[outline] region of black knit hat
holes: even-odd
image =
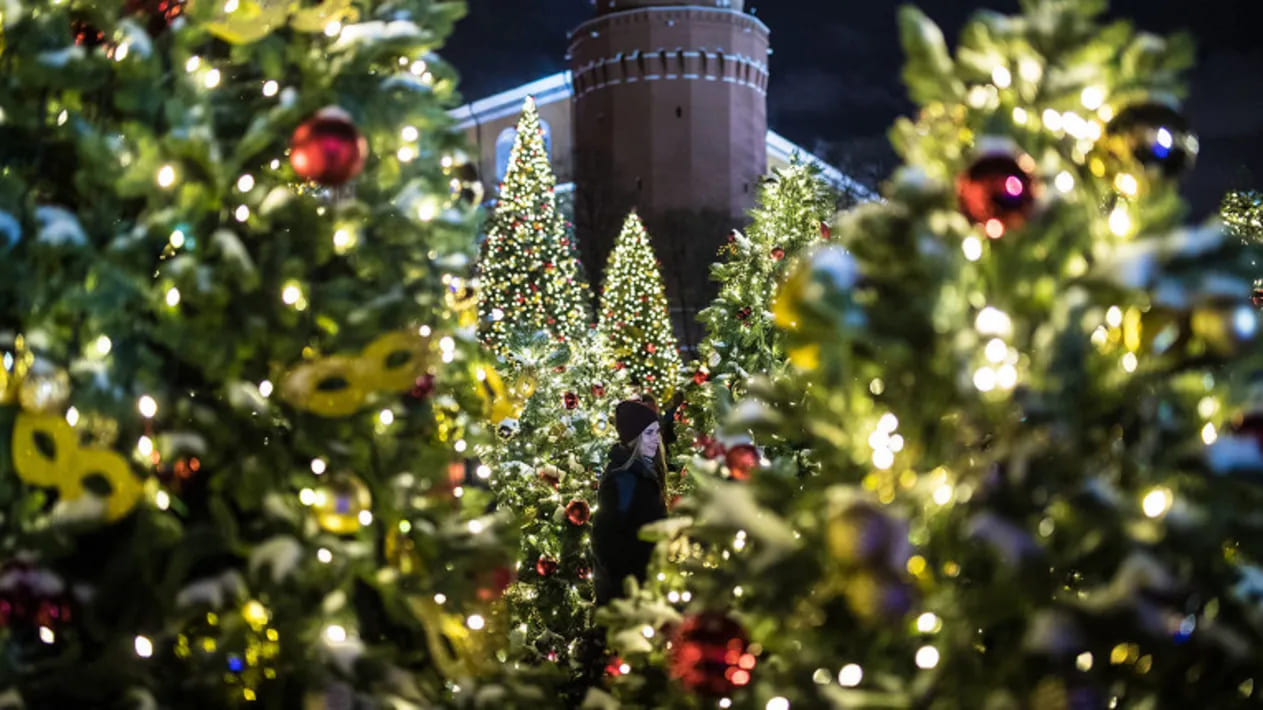
[[[640,402],[629,400],[618,404],[615,410],[615,425],[621,443],[629,444],[640,436],[642,432],[652,424],[657,422],[657,416],[651,409]]]

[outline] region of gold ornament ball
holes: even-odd
[[[59,368],[36,371],[40,368],[32,368],[20,385],[18,396],[21,407],[27,411],[45,413],[58,413],[64,410],[70,395],[70,381],[67,371]]]
[[[372,498],[370,490],[362,480],[355,476],[347,474],[333,478],[317,490],[313,508],[318,523],[323,530],[336,534],[349,534],[357,532],[362,526],[361,513],[372,510]]]

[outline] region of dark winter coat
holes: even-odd
[[[619,470],[634,452],[620,444],[613,447],[610,453],[610,462],[600,481],[598,492],[598,508],[593,518],[592,548],[594,560],[594,580],[598,605],[602,605],[621,594],[624,577],[631,575],[643,583],[654,544],[638,538],[640,526],[666,517],[661,475],[652,461],[639,456],[626,468]]]

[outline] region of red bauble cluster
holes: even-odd
[[[336,107],[326,107],[298,127],[292,135],[290,161],[298,177],[327,186],[340,186],[358,175],[363,169],[368,152],[367,141],[344,110]]]
[[[738,688],[748,685],[757,662],[756,657],[748,651],[748,637],[741,625],[724,614],[717,612],[704,612],[686,618],[673,636],[670,663],[670,675],[692,692],[708,696],[728,695]]]
[[[751,307],[745,306],[740,309],[736,312],[736,316],[739,320],[743,322],[747,320],[753,312]]]
[[[72,611],[62,580],[50,571],[37,569],[27,562],[13,561],[6,564],[0,572],[0,628],[21,628],[28,631],[41,627],[45,627],[55,632],[71,621]]]
[[[739,481],[745,481],[750,479],[754,471],[758,468],[760,458],[756,447],[751,444],[739,444],[728,449],[725,455],[725,463],[729,470],[732,478]]]
[[[577,394],[571,392],[565,392],[563,396],[563,404],[565,409],[570,410],[576,409],[579,403]]]
[[[576,526],[584,526],[590,519],[590,508],[587,502],[582,500],[577,499],[571,501],[566,507],[566,516],[570,523]]]
[[[1027,155],[1015,155],[1005,152],[994,152],[982,155],[957,179],[956,188],[961,211],[971,221],[984,227],[987,236],[998,240],[1007,230],[1024,226],[1034,209],[1038,186],[1033,177],[1034,161]]]
[[[184,13],[185,0],[127,0],[126,8],[129,13],[140,15],[147,19],[146,28],[150,34],[155,36],[168,27],[173,21]]]
[[[86,21],[81,19],[76,19],[71,21],[71,31],[73,40],[76,45],[92,49],[105,43],[105,35],[103,31]]]
[[[546,555],[541,555],[536,562],[536,570],[539,575],[543,577],[548,577],[556,573],[559,566],[557,560]]]
[[[782,247],[776,246],[771,251],[771,256],[774,261],[779,261],[785,258],[785,252]]]
[[[708,459],[714,459],[725,454],[725,449],[723,445],[715,439],[709,436],[701,435],[695,440],[695,446],[700,449],[704,457]]]

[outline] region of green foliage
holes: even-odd
[[[615,690],[625,704],[658,707],[710,706],[661,672],[672,662],[670,613],[726,612],[747,631],[757,661],[748,682],[727,694],[734,708],[797,707],[1254,707],[1263,625],[1259,604],[1263,454],[1257,443],[1258,391],[1243,401],[1260,358],[1257,311],[1247,301],[1258,247],[1227,236],[1216,225],[1181,229],[1173,181],[1120,148],[1104,124],[1128,105],[1179,89],[1175,75],[1188,59],[1186,45],[1095,23],[1100,1],[1032,0],[1019,18],[983,13],[963,31],[955,63],[944,65],[935,31],[916,13],[908,73],[923,110],[895,128],[895,142],[908,164],[890,181],[886,203],[863,205],[834,222],[835,241],[806,255],[782,284],[772,309],[793,364],[786,378],[756,378],[725,426],[810,451],[816,468],[805,473],[792,456],[776,456],[747,483],[719,480],[721,462],[696,460],[697,493],[654,531],[663,539],[647,588],[599,618],[634,671]],[[987,145],[983,137],[1007,137],[1015,154],[1032,156],[1030,178],[1042,197],[996,236],[964,216],[956,183]],[[632,642],[634,630],[661,623],[647,643]]]
[[[1230,233],[1239,238],[1256,243],[1263,239],[1263,194],[1253,190],[1242,190],[1227,192],[1220,206],[1220,216]]]
[[[275,20],[234,25],[223,3],[197,2],[171,24],[153,13],[157,4],[36,1],[0,4],[4,46],[0,53],[0,340],[0,509],[4,518],[4,593],[67,606],[71,616],[52,620],[19,610],[1,631],[0,689],[25,706],[294,707],[343,695],[371,705],[465,705],[485,691],[526,703],[543,697],[494,661],[505,634],[502,606],[482,593],[481,570],[507,563],[515,532],[506,514],[483,517],[485,490],[452,498],[448,470],[466,468],[461,451],[486,437],[477,349],[444,293],[470,258],[475,216],[451,191],[450,157],[459,145],[444,109],[454,95],[454,72],[433,52],[464,10],[460,2],[266,3]],[[299,183],[286,157],[295,128],[330,104],[344,108],[370,148],[363,173],[343,188]],[[219,38],[248,30],[258,35],[237,45]],[[34,420],[37,434],[25,441],[13,433]],[[37,462],[52,456],[51,475]]]

